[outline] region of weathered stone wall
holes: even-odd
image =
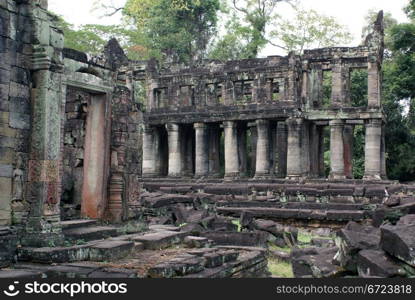
[[[32,24],[27,11],[22,7],[18,7],[14,1],[7,0],[0,2],[0,131],[0,224],[21,223],[27,212],[25,193],[29,145],[30,127],[30,88],[31,84],[30,73],[28,69],[29,59],[31,52],[31,30]]]

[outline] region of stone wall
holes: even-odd
[[[7,0],[0,3],[0,100],[0,219],[0,224],[21,223],[27,213],[27,205],[25,197],[25,190],[27,179],[27,170],[30,130],[31,123],[30,118],[30,92],[31,82],[30,73],[28,69],[30,56],[32,51],[31,44],[32,34],[30,30],[32,23],[28,12],[24,6],[17,6],[14,1]]]

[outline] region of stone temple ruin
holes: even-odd
[[[195,66],[161,65],[156,61],[129,61],[116,40],[110,40],[101,56],[95,57],[64,47],[64,37],[53,16],[47,12],[47,0],[5,0],[0,3],[0,253],[0,277],[264,277],[269,276],[267,259],[274,256],[291,262],[295,277],[359,276],[378,277],[414,276],[414,230],[415,187],[387,180],[384,130],[386,125],[381,103],[383,44],[383,20],[381,12],[363,46],[339,47],[309,50],[302,55],[275,56],[237,61],[207,61]],[[353,133],[356,126],[365,127],[365,173],[363,179],[353,179]],[[357,107],[351,103],[351,72],[366,69],[368,86],[366,105]],[[325,235],[324,239],[314,237],[309,248],[301,247],[300,230]],[[330,172],[326,177],[324,136],[330,131]],[[329,72],[331,80],[331,103],[324,103],[324,78]],[[290,248],[291,254],[272,250],[269,245]]]

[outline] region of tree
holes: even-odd
[[[122,11],[127,21],[132,22],[137,30],[142,34],[142,41],[145,47],[153,50],[153,54],[160,59],[164,59],[168,61],[182,63],[193,63],[205,57],[208,45],[217,28],[217,14],[220,8],[220,0],[128,0]]]
[[[348,44],[352,39],[351,35],[345,26],[338,23],[335,18],[323,15],[314,10],[306,10],[296,6],[295,11],[295,17],[292,19],[281,19],[274,24],[274,28],[270,33],[271,39],[278,41],[277,44],[271,42],[272,45],[282,48],[288,51],[293,51],[300,54],[306,49],[328,47],[341,44]]]
[[[284,2],[288,3],[293,2],[290,0],[232,0],[233,7],[237,12],[243,16],[243,20],[246,25],[241,25],[240,31],[244,32],[248,42],[245,46],[245,52],[248,58],[256,58],[261,50],[265,47],[269,40],[266,37],[267,31],[267,27],[270,23],[272,19],[276,17],[276,8],[279,3]]]

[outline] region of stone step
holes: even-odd
[[[184,238],[189,234],[181,232],[163,231],[158,231],[158,232],[146,234],[139,236],[134,237],[133,240],[135,242],[139,242],[143,244],[145,249],[156,250],[170,247],[174,245],[182,242]]]
[[[64,234],[67,239],[75,241],[77,240],[90,241],[95,240],[104,239],[109,237],[118,235],[117,230],[116,228],[108,226],[93,226],[89,227],[85,227],[70,229],[64,231]]]
[[[61,221],[61,225],[63,230],[67,230],[72,229],[86,227],[90,226],[95,225],[97,224],[97,220],[85,219],[75,219],[77,220],[73,220]]]
[[[109,260],[109,261],[123,258],[127,256],[132,253],[135,249],[135,243],[130,241],[121,241],[109,240],[105,240],[90,247],[89,260],[96,261],[100,261]]]
[[[366,217],[365,211],[355,210],[322,210],[300,209],[272,208],[254,207],[252,208],[217,208],[217,212],[220,214],[230,216],[240,217],[243,212],[248,213],[254,217],[259,218],[275,220],[286,219],[318,220],[337,221],[360,221]]]
[[[218,207],[255,208],[277,208],[300,209],[316,209],[339,210],[360,210],[364,209],[364,204],[333,203],[327,203],[305,202],[284,202],[286,203],[275,201],[274,202],[268,201],[218,201],[217,204]]]

